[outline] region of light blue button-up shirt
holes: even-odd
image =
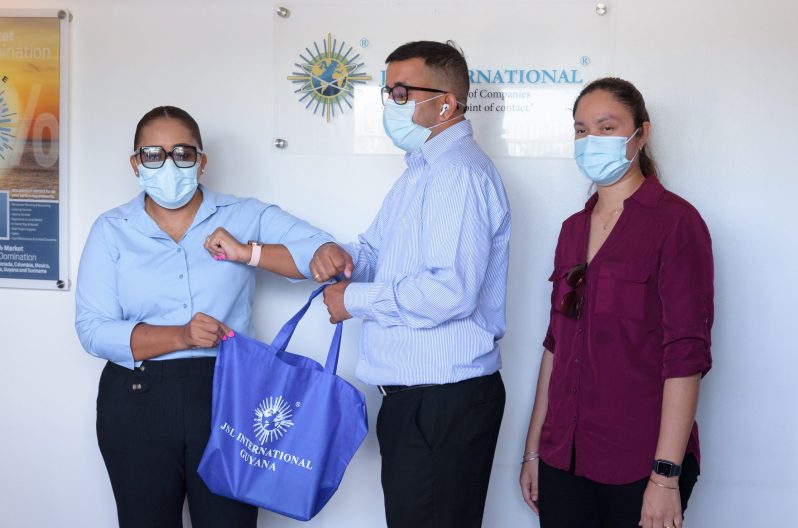
[[[91,354],[129,368],[140,365],[133,358],[130,343],[132,330],[139,322],[154,325],[184,325],[199,311],[229,325],[234,331],[252,335],[251,309],[255,286],[256,268],[229,261],[215,261],[203,246],[206,238],[220,225],[241,241],[256,240],[266,243],[279,243],[287,247],[301,273],[308,278],[310,261],[318,247],[333,239],[329,235],[286,213],[276,206],[253,199],[217,194],[200,185],[204,197],[193,222],[179,243],[173,241],[144,210],[144,192],[128,203],[101,215],[93,225],[82,255],[77,282],[76,303],[76,329],[84,349]],[[153,359],[157,360],[216,356],[217,347],[176,351]]]
[[[470,121],[463,121],[452,126],[406,156],[407,169],[391,189],[370,228],[359,237],[359,242],[346,247],[355,262],[353,281],[345,291],[345,307],[351,315],[363,318],[360,356],[355,375],[364,382],[377,385],[405,385],[450,383],[494,373],[501,365],[498,341],[505,331],[505,301],[510,231],[510,210],[501,178],[493,164],[473,139]]]

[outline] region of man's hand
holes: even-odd
[[[347,311],[344,304],[344,295],[347,287],[351,281],[346,280],[326,287],[323,292],[324,298],[324,303],[327,307],[330,318],[330,322],[334,324],[351,318],[352,316]]]
[[[241,243],[226,230],[221,227],[217,227],[210,236],[207,237],[205,242],[204,247],[211,255],[216,260],[229,260],[242,263],[247,263],[251,257],[252,253],[252,248],[247,244]]]
[[[344,249],[334,242],[328,242],[319,247],[316,251],[310,264],[311,275],[314,280],[320,283],[325,282],[343,273],[347,279],[351,277],[353,266],[353,262],[351,257]]]

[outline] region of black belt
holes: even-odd
[[[405,385],[378,385],[378,389],[383,396],[385,396],[396,393],[422,388],[438,386],[437,384],[420,384],[418,385],[407,386]]]

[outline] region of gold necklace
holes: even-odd
[[[603,230],[607,231],[610,222],[615,215],[623,211],[623,206],[612,211],[606,219],[597,211],[596,212],[597,214],[603,222]]]

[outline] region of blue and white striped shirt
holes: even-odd
[[[505,305],[509,239],[511,226],[509,206],[501,178],[493,164],[474,140],[470,122],[463,121],[448,128],[405,157],[407,169],[391,189],[370,228],[358,238],[360,242],[346,246],[355,263],[352,280],[345,293],[345,307],[352,316],[363,318],[360,354],[356,375],[363,382],[376,385],[444,384],[491,374],[502,366],[498,342],[505,330]]]

